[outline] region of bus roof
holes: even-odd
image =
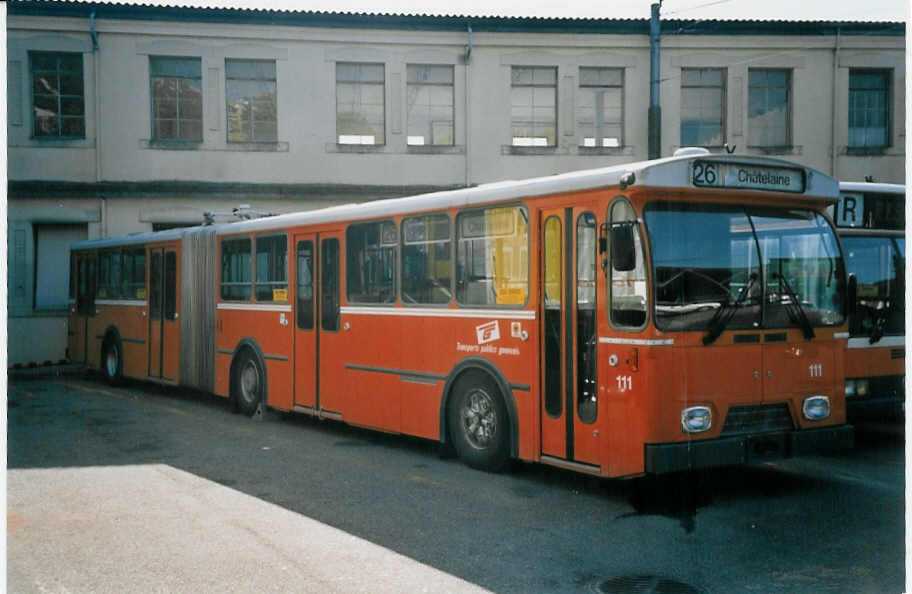
[[[202,227],[194,227],[83,241],[72,245],[71,250],[89,249],[175,240],[189,233],[198,233],[202,230],[212,230],[217,233],[235,233],[268,230],[338,221],[372,219],[408,213],[506,202],[554,194],[614,187],[697,188],[691,177],[692,165],[695,161],[720,165],[741,165],[803,172],[804,182],[802,196],[833,200],[838,198],[839,183],[834,178],[820,171],[780,159],[727,154],[723,155],[706,153],[684,155],[553,175],[544,177],[496,182],[473,187],[363,203],[334,206],[322,209],[291,213],[245,221],[223,223]],[[766,190],[739,188],[759,192]]]
[[[905,185],[899,184],[872,182],[861,182],[839,181],[840,191],[861,192],[873,192],[884,193],[905,194]]]

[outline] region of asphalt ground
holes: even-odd
[[[259,422],[232,413],[223,399],[195,392],[136,383],[111,388],[90,377],[37,377],[11,380],[8,393],[8,585],[15,592],[214,592],[237,591],[330,592],[390,591],[611,592],[902,592],[905,580],[903,527],[904,461],[902,425],[884,423],[859,427],[857,449],[842,457],[814,457],[640,481],[604,481],[540,465],[517,463],[506,473],[494,475],[468,469],[457,460],[441,458],[432,442],[372,432],[299,416],[269,413]]]

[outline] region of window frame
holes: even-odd
[[[254,250],[253,237],[249,234],[240,234],[226,235],[219,238],[218,247],[218,262],[219,278],[218,299],[221,302],[236,303],[253,303],[253,286],[254,273],[253,269],[255,253]],[[224,247],[226,242],[236,242],[242,240],[247,240],[249,248],[247,253],[250,260],[248,265],[248,269],[250,280],[246,281],[225,281],[223,264],[225,255]],[[227,298],[223,295],[225,286],[248,286],[250,290],[250,295],[245,299]]]
[[[39,141],[48,140],[68,140],[85,139],[87,122],[86,111],[86,94],[84,57],[82,52],[40,51],[28,51],[28,62],[30,87],[31,111],[30,117],[31,123],[31,139]],[[57,107],[55,113],[55,119],[57,123],[57,134],[39,134],[35,114],[35,96],[36,72],[51,72],[47,70],[35,69],[35,58],[41,56],[49,57],[53,56],[55,60],[55,73],[57,85]],[[62,101],[66,98],[78,97],[73,94],[64,95],[61,91],[61,56],[78,56],[81,92],[78,96],[82,101],[82,116],[63,115]],[[78,119],[82,121],[82,133],[77,135],[63,134],[63,119]]]
[[[724,146],[727,141],[728,107],[728,67],[681,67],[681,84],[679,90],[681,94],[679,120],[680,118],[679,131],[679,141],[682,146],[704,146],[708,148],[720,148]],[[683,115],[684,105],[684,101],[683,97],[685,88],[710,89],[719,88],[721,93],[720,122],[720,128],[721,144],[717,145],[712,144],[708,145],[698,145],[685,144],[683,130],[684,120]],[[720,71],[720,85],[698,84],[685,84],[684,79],[684,71]]]
[[[376,62],[340,61],[335,63],[335,141],[337,145],[344,146],[375,147],[382,147],[387,145],[387,112],[386,89],[386,62]],[[341,136],[339,132],[339,86],[340,82],[347,84],[368,85],[376,85],[380,87],[383,100],[382,121],[382,142],[367,143],[363,142],[341,142]],[[372,82],[345,80],[339,81],[339,66],[380,66],[384,77],[380,83]],[[365,134],[353,134],[345,136],[357,136],[362,139]],[[358,106],[362,105],[359,100]]]
[[[894,72],[892,68],[861,67],[862,68],[850,68],[848,75],[847,100],[847,114],[846,147],[848,151],[862,152],[867,151],[880,151],[893,147],[892,129],[893,125],[893,82]],[[882,76],[884,81],[884,116],[885,120],[884,127],[884,143],[875,145],[871,144],[851,144],[852,134],[852,95],[853,91],[852,82],[853,74],[878,74]],[[856,89],[860,91],[871,89]]]
[[[224,65],[225,71],[225,100],[226,142],[232,144],[256,143],[261,144],[278,144],[278,100],[277,77],[277,61],[273,59],[262,59],[232,58],[226,57]],[[239,140],[231,139],[230,112],[231,106],[229,88],[231,81],[251,81],[272,83],[272,94],[274,105],[273,120],[267,120],[275,123],[275,137],[271,139],[258,139],[253,137],[255,126],[255,120],[252,113],[252,106],[249,124],[250,129],[246,130],[248,122],[242,117],[240,118],[241,126],[247,138]],[[271,64],[273,69],[273,78],[267,78],[229,76],[229,62]],[[249,100],[250,96],[244,98]]]
[[[625,148],[625,129],[626,107],[625,95],[626,69],[620,66],[580,66],[578,73],[578,84],[577,91],[581,96],[584,89],[618,89],[620,93],[620,120],[616,122],[620,129],[619,142],[618,146],[604,146],[597,143],[601,140],[596,136],[594,139],[596,144],[592,146],[583,145],[584,136],[580,130],[580,119],[579,114],[580,104],[578,100],[575,107],[574,122],[577,128],[577,147],[585,151],[606,150],[619,150]],[[599,85],[583,84],[582,79],[583,70],[610,70],[619,72],[621,79],[619,85]],[[597,130],[594,121],[592,129]],[[604,136],[600,139],[604,141]],[[595,114],[595,105],[593,109]]]
[[[450,92],[450,132],[451,142],[447,143],[432,143],[413,144],[408,140],[411,138],[409,105],[406,99],[406,145],[409,147],[450,147],[455,146],[455,134],[456,130],[455,121],[456,117],[455,104],[455,66],[451,64],[409,63],[406,66],[406,98],[408,98],[410,87],[440,87],[449,88]],[[409,70],[413,68],[444,68],[448,69],[451,75],[451,79],[449,83],[432,82],[410,82]]]
[[[559,67],[555,65],[550,66],[528,65],[511,65],[510,74],[510,146],[514,148],[526,149],[530,148],[539,149],[556,149],[559,145],[559,107],[558,103],[559,75]],[[549,88],[553,90],[553,124],[554,138],[553,143],[544,145],[528,145],[516,143],[517,138],[537,138],[536,136],[526,137],[516,136],[516,119],[513,112],[513,90],[519,88]],[[535,84],[534,79],[534,70],[551,70],[554,74],[554,84]],[[519,84],[514,82],[514,73],[518,70],[532,70],[533,82]],[[534,115],[535,104],[533,90],[533,101],[529,106],[533,111],[533,118],[530,123],[533,133],[538,128]]]
[[[203,80],[202,71],[202,58],[198,56],[170,56],[148,55],[149,72],[150,112],[150,139],[152,143],[197,145],[203,142],[205,134],[204,130],[205,124]],[[180,137],[181,117],[180,107],[181,103],[180,99],[179,84],[176,102],[176,115],[174,119],[176,123],[176,137],[161,137],[156,134],[156,120],[167,120],[171,118],[156,118],[155,109],[155,93],[154,82],[154,78],[181,80],[195,80],[199,82],[200,115],[199,119],[200,127],[199,139],[186,139]],[[152,60],[180,60],[195,61],[199,67],[199,77],[170,75],[165,76],[152,74]]]
[[[785,150],[790,149],[794,146],[793,133],[793,69],[787,68],[762,68],[748,68],[748,146],[752,148],[767,149],[781,149]],[[753,137],[751,127],[751,119],[750,111],[752,90],[758,89],[768,90],[782,88],[768,84],[760,85],[751,84],[751,73],[762,72],[768,73],[782,73],[786,74],[785,91],[785,144],[763,144]],[[770,110],[768,100],[765,105],[766,113]]]
[[[467,208],[459,210],[453,220],[454,229],[453,236],[453,264],[454,268],[453,279],[453,301],[459,308],[470,309],[497,309],[514,310],[526,308],[529,303],[532,283],[531,274],[531,260],[530,255],[533,229],[528,207],[525,203],[517,202],[516,203],[496,204]],[[526,300],[521,304],[470,304],[460,301],[458,297],[458,278],[456,273],[458,269],[459,247],[459,226],[460,217],[477,212],[482,212],[493,209],[504,209],[506,208],[516,208],[525,214],[524,219],[526,223],[526,232],[527,236],[525,245],[526,251]]]
[[[623,332],[641,332],[649,326],[652,317],[651,313],[655,300],[653,293],[654,287],[651,264],[651,253],[648,249],[648,235],[641,216],[627,196],[623,195],[617,195],[610,200],[606,208],[606,219],[608,234],[605,256],[607,260],[606,291],[606,311],[607,320],[612,330]],[[612,213],[615,206],[620,203],[625,203],[634,216],[631,222],[633,222],[638,236],[638,243],[637,248],[642,258],[644,280],[646,284],[645,299],[645,312],[643,324],[637,326],[630,326],[615,323],[612,316],[613,304],[613,270],[611,262],[611,231],[613,222]]]
[[[291,304],[289,283],[289,235],[286,231],[272,230],[259,233],[253,234],[251,266],[252,302],[262,304]],[[284,283],[281,281],[266,281],[260,282],[258,279],[258,265],[257,258],[259,254],[258,243],[260,239],[270,239],[272,238],[281,238],[285,240],[285,244],[284,255],[285,259],[284,266]],[[284,288],[286,297],[284,301],[272,299],[266,300],[257,299],[257,289],[261,286],[270,286],[284,284]],[[268,252],[271,254],[279,252]]]
[[[362,307],[395,307],[400,301],[399,291],[401,259],[401,245],[399,223],[393,217],[351,222],[345,226],[344,247],[340,244],[340,259],[344,254],[344,275],[339,271],[340,277],[344,276],[345,283],[344,288],[344,295],[347,304]],[[392,283],[392,299],[385,301],[368,301],[352,300],[349,283],[349,275],[351,271],[349,265],[349,233],[353,228],[370,226],[375,225],[379,226],[378,245],[381,249],[392,247],[395,251],[393,256],[392,269],[393,276]],[[395,243],[383,244],[383,223],[389,223],[393,225],[396,237]]]
[[[398,299],[404,307],[427,308],[434,308],[447,307],[455,301],[455,234],[454,217],[447,211],[436,211],[407,215],[402,217],[399,222],[399,230],[400,246],[398,256],[399,262]],[[450,299],[445,303],[428,303],[424,302],[408,303],[402,298],[402,284],[405,277],[405,259],[404,252],[406,244],[405,237],[405,225],[407,220],[418,218],[442,216],[447,218],[449,232],[448,245],[449,268],[450,280],[449,285]],[[443,243],[443,241],[435,241],[431,242],[425,241],[424,245],[435,243]]]

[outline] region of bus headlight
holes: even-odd
[[[802,411],[805,418],[810,421],[818,421],[828,418],[830,414],[830,402],[827,396],[816,395],[805,398],[803,402]]]
[[[707,431],[711,428],[712,420],[712,413],[709,407],[705,406],[694,406],[682,409],[681,418],[682,430],[686,433],[698,433]]]
[[[869,393],[869,379],[847,379],[845,382],[845,396],[849,398],[857,396],[867,396]]]

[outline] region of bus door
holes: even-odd
[[[70,340],[71,352],[70,350],[71,360],[78,363],[87,363],[88,339],[88,324],[89,318],[95,316],[96,270],[96,260],[92,254],[79,254],[76,259],[76,270],[74,271],[77,276],[75,312],[73,327],[69,329],[73,335]]]
[[[542,328],[540,350],[541,364],[541,454],[567,460],[592,464],[599,464],[596,423],[598,414],[596,362],[597,344],[597,244],[598,228],[595,205],[542,211],[540,232],[541,248],[540,316]]]
[[[309,393],[314,393],[312,406],[322,415],[336,418],[343,412],[342,399],[344,394],[345,368],[345,329],[342,325],[340,293],[341,288],[342,232],[333,231],[311,236],[315,251],[312,255],[315,270],[313,287],[314,305],[313,355],[309,355],[306,346],[309,339],[305,330],[296,330],[296,377],[295,402],[304,406]],[[307,235],[300,239],[306,243],[302,247],[306,249]],[[304,345],[297,345],[297,339],[304,341]],[[302,384],[300,388],[296,385],[299,378]]]
[[[148,374],[150,378],[161,379],[172,382],[178,382],[179,353],[178,286],[178,264],[177,253],[174,248],[150,248],[149,253],[149,358]]]
[[[315,293],[319,271],[317,266],[318,234],[294,234],[295,274],[295,325],[294,348],[294,406],[314,411],[316,407],[317,383],[317,363],[319,328]]]

